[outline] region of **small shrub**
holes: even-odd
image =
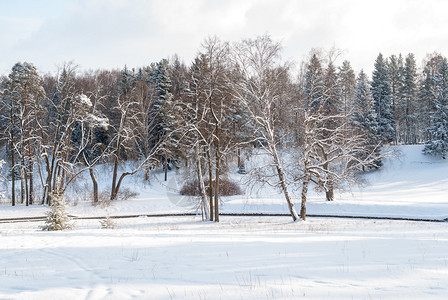
[[[69,222],[72,221],[71,220],[66,210],[66,206],[63,200],[61,195],[57,194],[51,194],[51,203],[49,211],[46,213],[47,217],[46,218],[45,225],[40,228],[45,231],[50,231],[69,230],[73,228],[73,224]]]
[[[227,178],[220,178],[220,196],[227,196],[242,195],[243,193],[240,187],[234,182]],[[196,180],[194,181],[189,181],[184,184],[180,191],[180,195],[193,196],[200,196],[200,183]],[[209,192],[210,182],[208,179],[204,181],[207,195]],[[211,182],[214,183],[214,181]]]
[[[117,196],[117,200],[128,200],[137,197],[139,194],[136,192],[131,190],[130,188],[126,187],[121,189],[120,189]]]
[[[111,206],[110,196],[110,192],[105,190],[102,190],[98,195],[98,203],[94,203],[95,206],[97,206],[105,208]]]
[[[115,221],[111,218],[110,219],[110,215],[106,215],[108,216],[104,219],[99,220],[102,229],[114,229],[116,225]]]

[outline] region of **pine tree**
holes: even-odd
[[[151,75],[151,82],[155,84],[155,89],[157,97],[150,112],[150,119],[153,120],[153,124],[151,131],[151,144],[154,145],[158,144],[163,138],[166,143],[163,153],[160,153],[161,159],[164,163],[163,165],[165,172],[165,182],[167,179],[167,172],[169,167],[168,162],[169,159],[173,158],[177,149],[171,144],[169,139],[167,139],[168,134],[173,131],[173,125],[175,121],[175,117],[173,113],[174,105],[172,91],[171,93],[172,85],[170,75],[170,68],[168,60],[164,59],[156,64]]]
[[[338,85],[340,90],[340,94],[342,103],[341,111],[342,110],[346,118],[349,114],[349,111],[353,101],[356,88],[356,81],[355,74],[351,66],[349,61],[344,61],[342,65],[339,69],[338,76]]]
[[[401,100],[399,105],[399,109],[401,112],[399,121],[400,135],[400,140],[406,144],[413,144],[417,143],[417,131],[418,127],[417,120],[416,104],[417,92],[417,69],[414,55],[411,53],[406,56],[404,67],[402,85],[399,92]]]
[[[155,102],[151,113],[154,119],[156,117],[155,127],[153,130],[153,134],[155,139],[159,139],[171,130],[172,117],[170,113],[172,98],[171,88],[172,88],[171,80],[169,74],[169,66],[168,61],[165,59],[157,63],[151,75],[151,82],[155,83],[155,87],[157,98]]]
[[[421,131],[419,133],[421,140],[426,141],[430,140],[431,137],[426,129],[432,126],[432,120],[431,115],[435,110],[433,99],[433,94],[435,82],[434,81],[434,77],[438,71],[440,64],[445,58],[439,54],[435,53],[430,56],[425,65],[423,73],[423,77],[420,82],[419,86],[420,86],[418,93],[417,105],[418,109],[418,114],[417,118],[419,127]]]
[[[305,89],[304,93],[306,97],[306,101],[309,106],[313,109],[317,109],[322,101],[323,93],[323,75],[324,73],[319,59],[317,55],[313,54],[309,63],[307,69],[305,76]]]
[[[441,62],[438,72],[434,77],[433,101],[433,105],[435,109],[431,114],[432,125],[426,129],[431,139],[425,143],[424,153],[437,156],[442,156],[444,159],[448,153],[448,65],[446,59]]]
[[[36,119],[40,112],[41,106],[41,102],[45,97],[45,92],[42,86],[42,80],[34,65],[26,62],[22,63],[19,62],[14,65],[7,81],[7,95],[10,101],[10,125],[11,135],[10,139],[11,147],[11,159],[13,168],[16,163],[14,157],[14,150],[19,154],[20,162],[21,178],[21,198],[26,200],[26,205],[33,204],[34,196],[33,169],[36,157],[34,152],[35,144],[37,139],[34,132]]]
[[[397,143],[398,139],[397,137],[399,129],[397,129],[398,121],[403,117],[403,112],[400,108],[401,102],[401,91],[403,86],[404,72],[404,68],[402,55],[401,54],[398,56],[392,55],[387,62],[388,72],[390,81],[391,93],[391,107],[395,128],[394,126],[395,135],[394,139]]]
[[[358,158],[365,159],[366,154],[373,151],[379,155],[380,149],[378,146],[379,142],[377,132],[377,125],[376,114],[374,108],[374,103],[367,76],[362,69],[357,78],[357,85],[353,105],[353,112],[350,119],[351,128],[356,136],[362,134],[365,136],[364,148],[366,148],[367,152],[361,152],[358,154]],[[373,167],[379,167],[383,164],[378,159]]]
[[[387,65],[381,53],[377,57],[375,64],[372,78],[371,89],[374,102],[374,106],[376,113],[376,117],[378,125],[378,136],[383,143],[389,143],[395,140],[395,124],[392,112],[391,101],[391,97],[392,93],[388,71]]]
[[[41,227],[42,230],[47,231],[53,231],[68,230],[72,229],[74,225],[70,222],[71,220],[66,210],[66,206],[61,195],[60,191],[57,191],[51,195],[52,200],[49,211],[46,213],[47,217],[46,218],[45,225]]]
[[[418,117],[419,127],[424,129],[420,134],[424,141],[429,139],[428,133],[426,130],[431,124],[430,114],[433,111],[432,106],[432,93],[434,81],[433,83],[433,77],[428,67],[426,65],[423,74],[423,78],[420,82],[420,87],[419,89],[417,102],[418,106],[418,110],[419,112]]]

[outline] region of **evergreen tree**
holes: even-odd
[[[155,88],[157,96],[157,98],[153,106],[153,109],[151,113],[153,117],[157,119],[156,125],[154,129],[154,135],[156,139],[160,138],[160,137],[165,135],[170,130],[170,126],[172,117],[169,112],[170,112],[170,103],[172,99],[172,95],[171,90],[172,86],[171,81],[169,74],[169,66],[168,61],[165,59],[157,63],[154,70],[151,75],[151,81],[155,84]]]
[[[339,86],[342,105],[341,109],[345,117],[349,116],[349,111],[353,101],[356,88],[356,81],[355,74],[351,66],[349,61],[344,61],[342,65],[339,69],[338,76],[338,86]]]
[[[52,201],[49,209],[46,214],[47,216],[45,221],[45,225],[40,228],[44,231],[53,231],[68,230],[72,229],[74,225],[70,222],[71,220],[66,209],[66,205],[63,200],[61,194],[56,193],[52,195]]]
[[[168,162],[168,152],[170,152],[170,159],[175,155],[176,147],[173,146],[166,137],[173,129],[173,125],[175,121],[175,117],[173,114],[174,105],[172,91],[171,93],[172,85],[170,75],[170,68],[168,60],[164,59],[157,63],[156,63],[151,74],[151,82],[154,83],[157,97],[150,112],[150,118],[153,123],[151,130],[151,144],[154,145],[158,144],[164,138],[166,142],[163,153],[160,153],[161,159],[164,162],[165,176],[166,181],[166,172],[169,167]]]
[[[61,184],[57,182],[56,186],[59,187],[51,193],[52,200],[49,209],[46,213],[45,225],[40,227],[44,231],[52,231],[69,230],[73,228],[74,224],[70,222],[71,219],[66,209],[66,205],[63,199],[63,195],[64,193],[61,189]]]
[[[419,128],[424,129],[419,133],[424,141],[429,139],[428,133],[425,129],[430,127],[431,123],[430,115],[432,111],[432,93],[434,81],[433,83],[433,77],[427,65],[423,72],[423,77],[420,83],[420,87],[419,89],[417,102],[418,106],[418,116]]]
[[[392,93],[388,71],[387,64],[380,52],[376,60],[373,73],[371,86],[371,90],[374,101],[374,106],[378,125],[377,129],[378,129],[377,133],[380,140],[384,143],[389,143],[394,141],[395,135],[394,124],[395,124],[392,112],[391,101],[391,97]]]
[[[365,159],[365,154],[372,152],[379,154],[380,150],[378,146],[379,142],[377,132],[378,124],[376,118],[376,113],[374,109],[374,103],[367,76],[362,69],[358,76],[356,90],[353,105],[353,112],[350,118],[351,130],[353,130],[354,135],[359,135],[361,134],[365,136],[364,148],[366,148],[367,152],[360,152],[358,155],[360,159]],[[373,167],[379,167],[382,165],[381,161],[376,161]]]
[[[401,94],[402,86],[403,88],[404,70],[403,59],[401,54],[398,56],[392,55],[387,62],[388,72],[390,81],[391,93],[391,106],[392,114],[394,121],[394,134],[395,132],[394,141],[398,143],[398,135],[401,128],[397,128],[397,125],[399,125],[399,120],[403,118],[403,112],[400,108],[402,99]]]
[[[317,55],[313,54],[309,63],[307,69],[305,76],[305,89],[304,93],[306,97],[307,107],[308,105],[313,109],[317,109],[320,105],[323,95],[323,70],[319,59]]]
[[[400,99],[399,109],[401,113],[399,119],[398,119],[400,131],[400,141],[406,144],[413,144],[417,143],[417,114],[416,109],[417,87],[417,69],[414,55],[411,53],[406,56],[404,67],[402,85],[400,89]]]
[[[131,94],[137,83],[137,75],[134,69],[129,70],[125,64],[124,68],[121,72],[121,78],[119,84],[119,86],[120,94],[123,95],[127,96]]]
[[[434,77],[433,102],[433,105],[435,109],[431,114],[432,125],[426,129],[431,139],[425,143],[425,147],[423,151],[426,154],[441,156],[445,158],[448,153],[448,65],[446,60],[443,60],[440,64],[439,70]]]
[[[433,53],[427,61],[424,68],[422,80],[420,82],[420,86],[418,94],[417,104],[418,110],[418,114],[417,118],[419,124],[421,140],[426,141],[431,139],[431,137],[426,129],[432,126],[432,120],[431,116],[435,109],[433,101],[433,94],[435,82],[434,81],[434,77],[438,71],[440,64],[445,58],[439,54]]]
[[[34,196],[34,181],[33,170],[36,158],[35,153],[37,138],[35,132],[36,126],[35,125],[37,117],[41,114],[41,102],[45,97],[45,92],[42,85],[42,80],[36,68],[33,64],[25,62],[23,63],[19,62],[14,65],[7,81],[6,95],[10,101],[9,105],[10,113],[10,129],[11,163],[13,169],[15,164],[20,165],[21,177],[21,199],[26,201],[26,205],[33,204]],[[19,155],[20,163],[15,162],[14,151]]]

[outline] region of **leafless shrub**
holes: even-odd
[[[117,199],[118,200],[128,200],[137,197],[139,194],[137,192],[133,191],[128,187],[124,188],[123,188],[118,192]]]
[[[227,178],[221,178],[220,181],[220,196],[227,196],[242,195],[243,193],[240,187],[234,182]],[[195,181],[190,181],[186,182],[180,191],[180,195],[193,196],[201,196],[199,183],[196,179]],[[209,192],[210,182],[207,178],[204,182],[206,189],[208,195]],[[211,182],[214,184],[214,181]]]

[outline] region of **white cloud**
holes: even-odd
[[[54,5],[54,0],[47,0],[43,2],[46,7],[27,12],[25,7],[8,12],[8,16],[0,15],[0,37],[3,55],[0,59],[0,73],[6,73],[15,62],[26,60],[33,62],[43,71],[55,71],[55,65],[72,59],[83,68],[121,68],[126,64],[130,66],[141,66],[176,53],[189,62],[198,51],[202,40],[209,35],[216,35],[225,40],[237,40],[267,33],[283,42],[285,59],[301,60],[314,46],[327,48],[334,46],[346,50],[346,57],[357,70],[363,68],[370,70],[377,54],[382,51],[385,55],[414,52],[419,60],[429,52],[438,51],[448,55],[447,35],[448,21],[445,15],[448,4],[441,0],[418,1],[414,0],[379,1],[333,0],[227,0],[188,0],[71,0],[61,5]],[[21,3],[36,3],[30,0]]]

